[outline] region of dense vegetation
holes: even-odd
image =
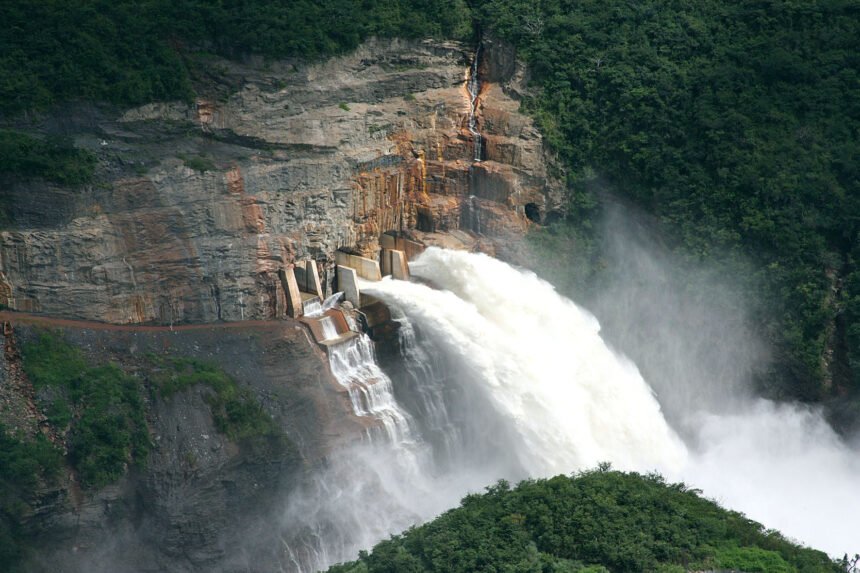
[[[857,273],[860,250],[860,185],[858,129],[860,121],[860,5],[850,0],[723,2],[713,0],[636,2],[485,0],[478,9],[481,25],[513,43],[530,66],[539,93],[523,102],[569,169],[571,219],[539,240],[562,243],[573,237],[588,245],[595,213],[597,188],[631,198],[655,216],[684,259],[751,271],[742,276],[764,333],[774,345],[778,367],[761,381],[770,393],[814,400],[823,398],[824,377],[832,374],[838,393],[860,390],[860,277]],[[843,376],[824,359],[834,323],[838,361],[842,341],[854,376]],[[577,266],[599,275],[600,261]],[[599,277],[580,277],[579,283],[599,282]]]
[[[484,494],[467,496],[460,506],[433,521],[377,544],[371,553],[362,552],[358,561],[330,568],[329,573],[507,572],[511,573],[626,572],[656,571],[669,573],[720,568],[757,572],[840,572],[840,565],[831,562],[824,553],[798,546],[737,513],[724,510],[681,484],[668,484],[658,476],[620,473],[603,468],[571,477],[560,476],[546,480],[526,481],[513,488],[501,481]]]
[[[463,0],[294,0],[286,3],[269,0],[226,0],[218,3],[201,0],[39,0],[3,0],[2,5],[4,24],[0,30],[0,115],[43,108],[58,102],[73,100],[107,101],[119,104],[138,104],[156,100],[189,99],[193,94],[189,67],[195,53],[209,52],[229,56],[257,54],[272,58],[294,56],[313,59],[351,49],[368,36],[467,36],[472,32],[468,10]]]
[[[39,435],[34,439],[24,439],[9,434],[7,429],[0,423],[0,562],[7,568],[22,558],[24,548],[22,541],[24,533],[21,529],[21,519],[32,509],[30,505],[32,491],[40,482],[47,483],[57,476],[62,466],[62,453],[43,436]]]
[[[84,150],[78,149],[70,142],[60,138],[39,138],[20,132],[9,130],[0,130],[0,175],[6,174],[27,177],[40,177],[57,183],[73,185],[89,182],[92,178],[96,161],[94,155]]]
[[[150,442],[144,412],[144,405],[139,382],[114,364],[95,366],[88,365],[81,352],[57,336],[45,332],[37,340],[25,345],[22,353],[25,371],[37,390],[44,389],[44,394],[51,396],[45,408],[49,423],[61,433],[68,433],[69,460],[78,473],[80,482],[84,487],[97,488],[115,481],[124,474],[130,463],[144,464],[149,450]]]
[[[78,347],[71,345],[59,334],[46,331],[22,347],[24,370],[36,390],[37,404],[46,416],[52,434],[65,445],[68,455],[41,434],[34,437],[17,436],[0,424],[0,563],[11,568],[21,560],[28,546],[28,533],[22,529],[22,520],[30,511],[38,490],[56,479],[66,464],[75,470],[80,484],[87,489],[97,489],[120,479],[131,466],[144,466],[151,445],[145,415],[145,400],[147,386],[165,399],[199,384],[209,389],[204,397],[210,407],[214,423],[219,432],[252,448],[264,443],[290,449],[295,447],[278,429],[270,416],[265,413],[252,394],[215,366],[195,359],[149,355],[136,367],[137,375],[131,375],[115,364],[91,365]]]
[[[191,358],[162,357],[151,355],[148,359],[154,367],[150,378],[163,397],[168,398],[179,392],[196,385],[208,386],[212,391],[205,398],[211,409],[213,420],[218,431],[235,440],[260,436],[274,435],[279,433],[272,419],[262,408],[247,388],[240,388],[233,379],[213,364]]]

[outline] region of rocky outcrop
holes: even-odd
[[[22,527],[39,543],[33,561],[24,568],[28,571],[220,571],[249,570],[246,561],[251,559],[254,571],[278,570],[282,514],[287,496],[300,484],[306,471],[365,428],[361,421],[349,414],[348,399],[328,371],[324,354],[308,340],[306,330],[291,320],[172,328],[109,326],[8,315],[3,340],[7,348],[30,341],[47,326],[85,353],[92,364],[114,362],[140,379],[146,401],[147,422],[153,446],[143,468],[130,467],[124,479],[100,490],[82,490],[70,468],[56,486],[40,491]],[[242,387],[246,387],[274,420],[281,435],[232,441],[216,429],[205,396],[209,388],[197,385],[165,399],[147,383],[147,355],[191,357],[217,364]],[[32,404],[34,390],[21,373],[20,357],[8,351],[0,362],[0,380],[4,389],[0,420],[6,424],[25,417],[18,429],[26,433],[38,431],[15,400]]]
[[[483,162],[472,162],[472,138],[466,126],[470,105],[465,86],[472,50],[460,44],[434,42],[370,41],[351,54],[318,65],[215,62],[208,65],[219,82],[194,103],[152,104],[112,116],[90,110],[47,119],[37,128],[65,132],[99,155],[98,182],[85,188],[68,189],[41,182],[4,182],[14,225],[0,233],[0,303],[17,310],[116,323],[174,324],[283,317],[286,300],[277,272],[303,258],[317,259],[324,282],[331,284],[332,251],[343,246],[369,257],[378,255],[378,234],[391,230],[417,235],[459,231],[466,246],[504,252],[529,225],[561,207],[560,185],[549,175],[543,142],[532,121],[518,112],[513,83],[521,79],[508,48],[488,44],[482,73],[487,78],[478,101],[478,123],[486,141]],[[239,86],[229,96],[222,86]]]

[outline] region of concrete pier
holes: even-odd
[[[382,268],[382,274],[385,276],[391,276],[396,279],[401,280],[409,280],[409,271],[405,252],[398,250],[383,248],[381,252]]]
[[[425,250],[425,245],[402,237],[398,237],[388,232],[381,234],[379,240],[380,246],[384,249],[397,250],[405,253],[407,261],[412,261]]]
[[[337,269],[337,276],[338,290],[342,291],[346,300],[353,304],[357,308],[361,305],[360,297],[360,293],[357,280],[358,274],[355,269],[350,267],[338,264]]]
[[[296,278],[293,267],[291,266],[285,269],[279,269],[278,274],[286,297],[287,307],[287,315],[293,318],[297,318],[303,315],[303,304],[300,290]]]
[[[302,292],[311,294],[323,299],[324,295],[316,263],[313,259],[297,263],[294,272],[299,288]]]

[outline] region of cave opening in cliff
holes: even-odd
[[[539,208],[536,203],[527,203],[524,208],[525,212],[525,215],[529,220],[539,224],[541,223],[541,217]]]
[[[431,210],[426,207],[418,207],[416,211],[417,218],[416,219],[416,226],[419,231],[428,232],[435,232],[435,227]]]

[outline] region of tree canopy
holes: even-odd
[[[639,572],[646,571],[677,572],[722,568],[774,572],[824,572],[841,570],[824,553],[801,547],[737,513],[723,509],[682,484],[668,484],[660,476],[623,473],[603,468],[571,477],[559,476],[550,479],[525,481],[513,488],[503,480],[482,494],[467,495],[459,506],[434,520],[376,545],[370,553],[361,552],[357,561],[332,567],[328,573],[420,573],[424,572],[467,573],[485,572],[560,573]]]
[[[776,368],[760,382],[775,396],[817,400],[828,397],[827,380],[833,383],[829,396],[860,391],[860,279],[857,262],[860,251],[860,174],[858,170],[860,107],[860,4],[850,0],[723,2],[713,0],[625,2],[550,0],[485,0],[477,8],[482,27],[513,43],[530,68],[537,94],[523,102],[569,170],[571,213],[569,224],[582,235],[595,219],[594,180],[654,214],[682,257],[692,261],[753,261],[753,272],[744,278],[762,330],[775,349]],[[834,366],[839,360],[850,364],[852,374],[843,377]]]
[[[0,29],[0,114],[13,114],[70,100],[92,100],[134,105],[152,101],[190,98],[193,92],[186,59],[190,53],[205,51],[230,57],[257,54],[272,58],[295,57],[316,59],[352,49],[369,36],[427,37],[431,36],[462,37],[472,35],[471,20],[464,0],[294,0],[285,3],[272,0],[226,0],[214,3],[203,0],[2,0],[0,6],[5,24]]]

